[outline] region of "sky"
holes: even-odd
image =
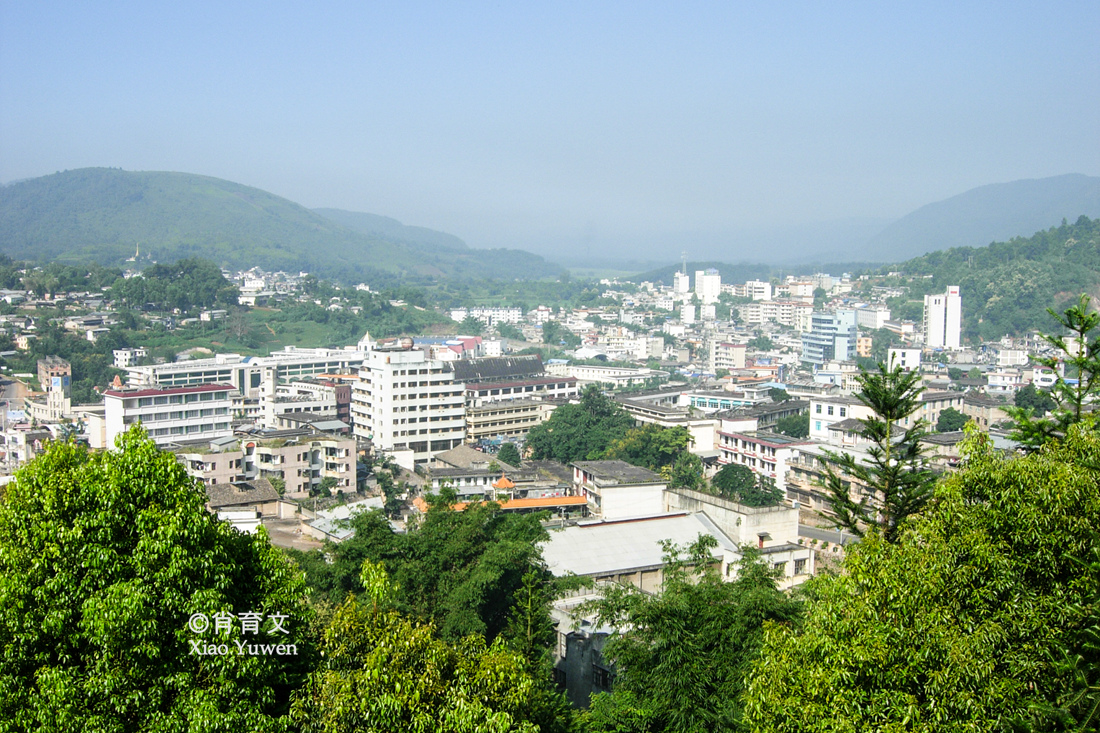
[[[546,253],[673,260],[724,248],[729,258],[758,255],[767,232],[783,231],[796,239],[864,236],[918,207],[985,184],[1071,173],[1100,174],[1100,2],[1084,1],[867,3],[834,2],[388,2],[54,2],[0,1],[0,181],[8,182],[91,165],[205,174],[264,189],[307,206],[365,211],[453,233],[476,247],[516,247]]]

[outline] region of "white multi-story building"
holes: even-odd
[[[701,270],[695,272],[695,293],[703,304],[717,303],[721,292],[721,276],[716,269],[711,268],[705,271]]]
[[[949,286],[944,294],[926,295],[924,299],[924,324],[925,346],[933,348],[959,349],[961,344],[961,299],[959,286]]]
[[[121,369],[125,369],[135,364],[141,359],[146,357],[148,352],[144,347],[131,348],[117,349],[112,351],[115,368]]]
[[[365,353],[358,349],[300,348],[288,346],[265,357],[247,357],[237,354],[219,354],[210,358],[131,367],[126,368],[128,386],[139,388],[194,386],[204,384],[228,384],[247,397],[259,397],[265,368],[274,368],[277,380],[288,380],[326,374],[353,374],[363,364]]]
[[[886,322],[890,320],[890,309],[883,307],[868,306],[868,307],[856,307],[857,320],[857,324],[860,328],[874,330],[885,328]]]
[[[453,363],[428,359],[424,351],[403,347],[377,349],[369,352],[360,372],[360,380],[353,385],[351,409],[355,436],[371,440],[375,447],[387,451],[411,451],[414,463],[426,463],[439,453],[463,444],[465,432],[464,403],[464,385],[455,382]]]
[[[676,272],[673,279],[673,293],[680,295],[685,295],[690,292],[690,278],[686,272]]]
[[[690,325],[695,323],[696,317],[696,306],[689,304],[682,304],[680,310],[680,319],[682,323]]]
[[[470,309],[464,308],[455,309],[451,311],[451,319],[459,323],[466,318],[471,317],[483,323],[488,327],[493,328],[503,323],[515,324],[523,321],[523,314],[521,309],[517,307],[475,307]]]
[[[917,370],[919,371],[921,364],[921,349],[909,348],[893,347],[888,350],[888,368],[892,369],[900,367],[907,372]]]
[[[737,306],[741,320],[747,325],[759,325],[770,322],[792,327],[800,330],[809,330],[813,309],[812,303],[790,300],[763,300]]]
[[[135,423],[140,422],[154,442],[160,445],[182,440],[213,439],[232,435],[231,415],[233,387],[225,384],[209,384],[190,387],[111,390],[104,392],[106,444],[112,446],[116,437],[127,430]]]
[[[743,343],[739,344],[719,341],[711,341],[710,346],[710,370],[715,373],[718,369],[725,369],[731,371],[745,368],[747,345]]]
[[[748,281],[742,285],[735,285],[730,289],[732,294],[737,297],[748,297],[755,301],[767,300],[771,300],[773,296],[773,289],[771,283],[757,280]]]

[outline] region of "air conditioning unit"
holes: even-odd
[[[792,504],[793,508],[798,509],[800,508],[800,501],[798,500],[793,500]]]

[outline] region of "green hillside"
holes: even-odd
[[[258,266],[268,270],[305,271],[342,281],[421,282],[447,277],[529,279],[556,275],[561,269],[530,253],[507,250],[484,251],[434,247],[431,242],[398,240],[357,231],[271,193],[214,178],[174,172],[131,172],[114,169],[97,168],[68,171],[0,187],[0,251],[15,259],[69,262],[93,261],[106,265],[120,265],[140,247],[143,264],[200,256],[232,269]]]
[[[924,294],[942,292],[949,285],[959,285],[963,301],[964,331],[968,338],[994,339],[1007,334],[1021,334],[1034,329],[1049,331],[1053,323],[1045,309],[1060,310],[1082,293],[1100,296],[1100,220],[1081,216],[1075,222],[1041,231],[1029,238],[1018,237],[983,247],[963,247],[933,252],[883,270],[900,271],[907,275],[910,300],[921,300]]]

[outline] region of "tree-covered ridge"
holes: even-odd
[[[142,257],[162,262],[204,256],[222,266],[246,269],[260,263],[268,270],[307,271],[345,281],[396,282],[395,278],[425,280],[447,276],[529,278],[557,275],[561,269],[529,253],[512,250],[443,250],[357,231],[271,193],[215,178],[175,172],[132,172],[100,167],[64,172],[0,187],[0,250],[14,258],[39,261],[90,262],[118,266],[140,247]]]
[[[909,281],[909,299],[920,299],[924,294],[942,292],[949,285],[960,285],[964,305],[964,332],[969,339],[994,339],[1007,334],[1017,334],[1048,327],[1046,308],[1060,310],[1083,292],[1100,294],[1100,220],[1081,216],[1072,224],[1067,223],[1039,232],[1028,238],[1020,237],[982,247],[963,247],[933,252],[888,268],[913,276],[932,276]]]
[[[158,264],[148,268],[138,277],[116,280],[110,291],[111,298],[118,303],[131,308],[140,309],[150,306],[156,310],[170,310],[178,308],[181,312],[189,312],[193,307],[210,308],[215,306],[228,307],[238,303],[238,289],[226,279],[219,268],[210,261],[199,259],[187,259],[168,264]]]

